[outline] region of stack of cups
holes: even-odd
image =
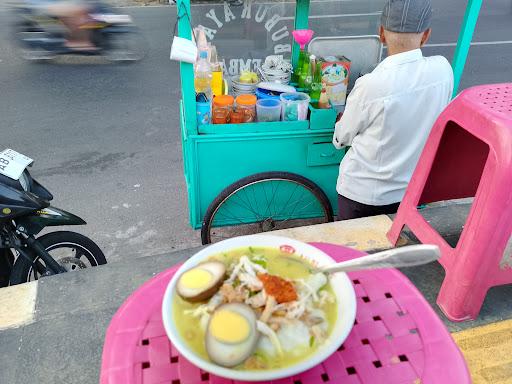
[[[256,107],[257,111],[258,122],[268,122],[279,121],[281,117],[281,101],[274,99],[261,99],[257,101]]]

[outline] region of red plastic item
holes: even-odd
[[[444,326],[421,295],[405,276],[395,269],[349,273],[355,288],[358,304],[356,322],[350,335],[338,351],[321,364],[299,375],[271,382],[275,384],[320,384],[329,383],[352,384],[425,384],[434,383],[459,384],[472,383],[462,355]],[[107,331],[103,352],[100,384],[243,384],[215,376],[200,370],[179,355],[166,336],[161,318],[161,303],[166,286],[179,266],[175,266],[151,279],[131,295],[114,316]],[[339,261],[358,257],[365,254],[349,248],[326,244],[313,244]]]
[[[512,271],[510,263],[504,256],[507,251],[509,258],[512,254],[512,83],[473,87],[464,91],[448,106],[435,123],[418,163],[388,236],[392,244],[396,243],[404,226],[408,226],[421,242],[435,244],[440,247],[442,255],[440,262],[447,273],[436,302],[451,321],[462,321],[476,318],[489,288],[493,286],[512,283]],[[422,216],[416,207],[421,204],[437,201],[470,197],[475,198],[456,248],[452,248]]]

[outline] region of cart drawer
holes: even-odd
[[[337,150],[331,142],[324,142],[322,143],[314,143],[308,145],[307,164],[309,166],[320,166],[336,164],[340,163],[345,153],[345,149]]]

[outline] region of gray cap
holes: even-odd
[[[387,1],[384,7],[381,19],[382,26],[389,31],[403,33],[420,33],[430,28],[432,16],[432,8],[430,0],[387,0]]]

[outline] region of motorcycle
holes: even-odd
[[[26,168],[34,162],[30,158],[10,149],[0,151],[0,286],[14,285],[38,279],[41,277],[73,271],[108,263],[105,256],[97,244],[87,237],[78,233],[67,231],[60,231],[52,232],[36,237],[46,227],[65,225],[83,225],[87,223],[80,217],[50,205],[53,195],[32,177]]]
[[[67,29],[58,18],[50,15],[43,14],[32,6],[22,4],[14,9],[15,17],[13,27],[15,38],[18,43],[22,57],[28,60],[37,61],[50,60],[57,56],[70,54],[77,55],[95,56],[100,55],[111,61],[118,62],[132,62],[140,60],[145,56],[147,43],[129,15],[117,14],[115,10],[102,3],[95,3],[92,7],[89,14],[90,20],[81,27],[90,31],[90,38],[94,49],[77,49],[67,46]]]

